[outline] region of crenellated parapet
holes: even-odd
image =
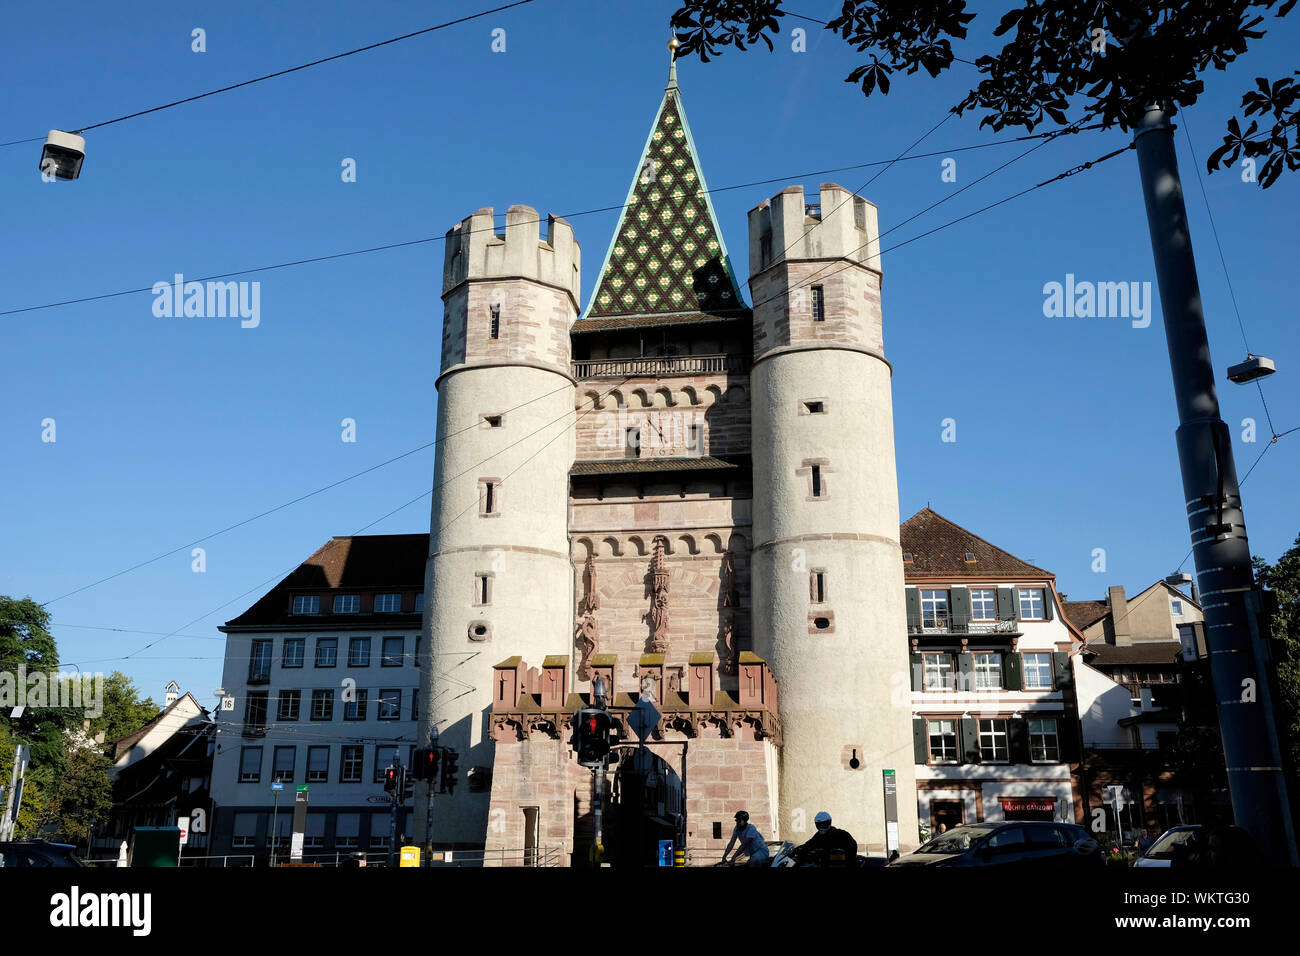
[[[643,654],[632,663],[615,654],[594,654],[587,663],[593,676],[605,682],[609,710],[624,741],[635,739],[624,725],[625,715],[647,697],[662,715],[651,736],[658,740],[688,738],[739,738],[781,745],[781,732],[775,677],[764,659],[750,652],[741,652],[736,666],[739,680],[736,692],[724,691],[719,686],[720,662],[716,654],[692,653],[685,664],[686,686],[666,667],[665,654]],[[570,659],[563,655],[546,656],[540,667],[530,667],[521,656],[509,657],[494,666],[490,733],[497,746],[534,740],[567,740],[571,715],[592,703],[591,694],[571,691]]]

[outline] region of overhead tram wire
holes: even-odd
[[[1061,131],[1008,138],[986,143],[952,147],[938,151],[910,156],[902,155],[886,160],[878,160],[846,166],[775,177],[767,179],[713,188],[703,192],[710,194],[804,178],[879,166],[889,167],[895,163],[921,159],[958,152],[983,149],[1034,139],[1054,137]],[[206,276],[188,281],[206,282],[273,271],[350,257],[445,241],[446,235],[441,235],[384,244],[337,253],[298,259],[271,265],[259,266]],[[155,283],[141,287],[0,311],[0,316],[8,316],[154,291]],[[571,219],[625,209],[626,202],[561,215],[557,218]],[[545,219],[525,220],[522,224],[543,223]],[[1099,124],[1083,128],[1079,131],[1098,128]],[[488,229],[464,231],[463,235]]]
[[[448,21],[426,28],[319,59],[290,68],[263,75],[203,93],[180,99],[158,106],[124,115],[113,119],[79,127],[71,132],[81,133],[158,112],[202,99],[301,71],[330,62],[444,29],[535,2],[535,0],[515,0],[515,2]],[[21,140],[0,144],[0,148],[41,140],[45,137],[38,137],[33,139]]]
[[[952,226],[958,224],[982,213],[1012,200],[1020,197],[1028,193],[1044,187],[1052,183],[1069,177],[1075,175],[1111,158],[1121,154],[1131,148],[1132,148],[1131,144],[1111,152],[1088,162],[1078,165],[1055,176],[1028,187],[1008,196],[968,213],[947,222],[939,225],[925,232],[909,238],[901,242],[882,250],[880,254],[898,249],[904,246],[923,238],[927,237]],[[103,583],[108,580],[122,575],[138,568],[167,556],[177,553],[184,550],[191,545],[187,545],[174,549],[147,562],[142,563],[114,574],[97,582],[85,586],[67,594],[46,603],[51,603],[62,598],[79,592],[95,586],[99,583]],[[422,499],[427,495],[432,493],[435,488],[426,492],[422,492],[421,494],[395,509],[395,510],[363,527],[357,533],[361,531],[366,530],[370,527],[398,512]],[[510,446],[506,446],[506,448],[513,447],[513,444],[517,444],[548,427],[561,419],[557,419],[555,420],[524,436],[523,436]],[[262,513],[264,514],[268,514],[276,510],[286,507],[290,504],[295,503],[320,492],[314,492],[307,495],[301,496],[294,500],[269,511]],[[213,534],[217,534],[224,533],[224,530],[230,530],[243,524],[245,524],[261,516],[255,516],[242,522],[237,525],[233,525],[228,529],[223,529],[223,532],[217,532]],[[630,379],[626,378],[610,387],[604,394],[607,395],[613,390],[625,383]],[[217,610],[218,610],[227,605],[223,605],[204,615],[196,620],[201,620],[209,616]],[[416,450],[420,450],[436,443],[443,439],[438,439],[431,443],[427,443]],[[337,482],[330,486],[326,486],[326,488],[333,487],[340,483],[351,479],[343,479],[339,482]],[[388,462],[376,466],[372,466],[372,468],[366,471],[370,471],[382,466]],[[844,271],[842,270],[852,267],[850,266],[841,266],[837,271]],[[177,632],[172,632],[162,638],[164,640],[168,637],[172,636]],[[471,466],[471,470],[484,463],[481,462],[473,466]],[[461,477],[467,471],[452,477],[454,478]],[[453,478],[449,478],[441,484],[445,484]],[[768,301],[774,301],[771,299],[763,300],[763,304]],[[177,630],[182,630],[189,625],[188,624]],[[239,598],[236,598],[226,604],[232,603]],[[154,645],[151,644],[142,649],[142,650]],[[206,540],[206,539],[197,539],[201,541]],[[390,461],[398,460],[396,459],[390,459]],[[756,306],[762,303],[755,303]],[[563,388],[569,387],[567,385],[562,387]],[[1292,429],[1292,431],[1299,430],[1299,429]],[[242,593],[239,597],[244,597]],[[566,415],[561,417],[567,417],[568,412]],[[1291,432],[1283,433],[1284,434],[1288,434]],[[363,474],[366,472],[358,473],[359,474]],[[405,456],[397,456],[401,458]],[[828,273],[832,275],[835,273]],[[604,397],[602,394],[602,401]],[[453,436],[449,435],[448,438]],[[288,570],[285,574],[289,573]],[[256,587],[262,586],[261,584]],[[975,185],[973,183],[969,185]],[[289,569],[291,572],[293,569]],[[213,535],[207,536],[212,537]],[[454,434],[459,434],[459,432]],[[502,449],[503,451],[507,449]],[[250,592],[245,592],[246,594]]]
[[[357,534],[414,503],[451,481],[469,474],[487,462],[535,435],[578,412],[576,408],[567,411],[562,415],[510,443],[458,474],[447,479],[381,518],[366,525],[353,534]],[[121,658],[123,660],[132,658],[144,651],[163,642],[253,592],[284,579],[301,565],[300,563],[260,583],[187,623]],[[502,483],[514,474],[564,432],[562,430],[502,479]],[[601,396],[601,402],[611,392],[630,381],[631,375],[607,387]],[[445,524],[449,525],[464,515],[470,509],[466,509]],[[585,409],[583,414],[591,410]]]

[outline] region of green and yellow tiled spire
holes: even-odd
[[[709,196],[676,81],[676,40],[670,43],[670,80],[637,168],[623,211],[587,308],[575,326],[631,327],[748,317]]]

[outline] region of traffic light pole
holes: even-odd
[[[395,769],[395,784],[391,792],[390,834],[387,857],[387,864],[389,868],[393,867],[395,858],[398,829],[398,808],[403,797],[404,783],[402,776],[401,767],[398,757],[394,756],[392,767]]]
[[[605,762],[593,770],[593,862],[599,866],[604,860],[603,838],[603,809],[607,764],[607,757]]]
[[[1296,866],[1298,862],[1268,675],[1270,652],[1259,632],[1250,554],[1228,426],[1221,417],[1187,218],[1176,158],[1169,112],[1150,106],[1134,135],[1159,288],[1179,421],[1176,440],[1206,628],[1211,672],[1235,821],[1251,833],[1260,851],[1275,864]]]
[[[441,753],[436,735],[432,737],[430,747],[433,751],[435,756],[433,761],[432,772],[426,781],[426,803],[425,856],[425,865],[430,865],[432,858],[433,800],[440,762]]]

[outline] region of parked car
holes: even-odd
[[[1178,825],[1166,831],[1133,863],[1136,868],[1167,868],[1172,865],[1175,855],[1180,853],[1179,847],[1189,848],[1199,835],[1201,825]]]
[[[76,847],[71,845],[41,842],[2,842],[0,846],[0,867],[80,867],[85,866],[76,855]]]
[[[916,850],[890,863],[890,867],[931,866],[1015,866],[1025,868],[1100,867],[1103,863],[1100,847],[1082,825],[1045,821],[1012,821],[1001,823],[984,823],[959,825],[928,841]]]

